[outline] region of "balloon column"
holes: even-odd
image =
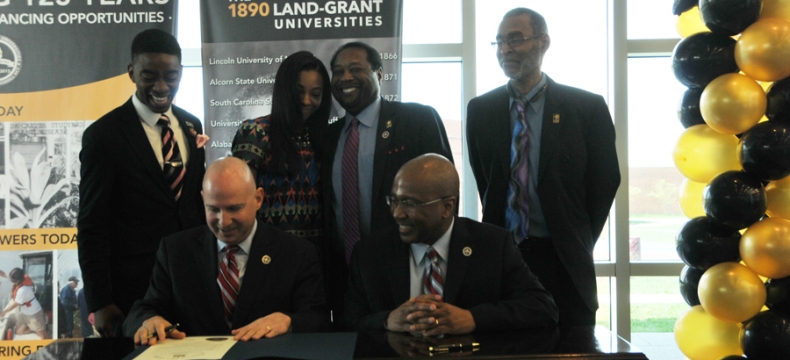
[[[674,48],[672,65],[675,76],[688,89],[680,100],[678,117],[685,130],[676,144],[673,156],[676,167],[686,178],[680,193],[681,210],[689,219],[677,235],[677,252],[686,265],[680,276],[680,291],[685,301],[692,307],[675,322],[675,338],[680,350],[691,360],[733,358],[743,355],[750,359],[790,359],[790,0],[675,0],[673,11],[677,18],[676,27],[682,39]],[[765,91],[766,82],[773,82]]]

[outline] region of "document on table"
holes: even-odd
[[[197,337],[187,337],[183,339],[166,339],[153,346],[149,346],[144,352],[135,358],[135,360],[190,360],[221,359],[232,346],[236,344],[232,336],[211,336]]]

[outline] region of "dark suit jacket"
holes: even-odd
[[[445,128],[436,110],[431,107],[415,103],[392,102],[382,99],[377,131],[372,185],[371,230],[387,228],[396,224],[384,197],[390,194],[394,178],[397,172],[404,163],[420,155],[428,153],[437,153],[453,160]],[[322,171],[324,182],[324,202],[325,218],[329,223],[324,249],[327,257],[325,268],[328,280],[328,301],[333,310],[338,310],[342,307],[343,297],[347,283],[347,268],[345,260],[343,239],[338,238],[333,203],[332,169],[336,148],[344,144],[337,144],[345,122],[345,117],[325,127],[326,135],[323,144],[324,160],[322,164]],[[384,132],[388,132],[389,136],[383,136]],[[367,237],[363,233],[362,242]]]
[[[550,235],[557,253],[585,302],[593,310],[598,308],[595,273],[592,252],[606,220],[620,181],[619,167],[615,149],[615,132],[609,111],[602,97],[585,91],[556,83],[549,78],[546,92],[540,154],[537,191]],[[511,134],[509,108],[509,97],[506,87],[502,86],[470,101],[467,113],[467,138],[470,162],[477,184],[483,207],[483,221],[501,226],[505,225],[508,184],[510,177],[510,158]]]
[[[508,330],[557,325],[558,310],[551,296],[543,287],[524,262],[509,232],[502,228],[460,217],[456,217],[450,240],[444,288],[445,302],[470,311],[474,318],[477,332]],[[380,238],[358,243],[353,252],[350,265],[350,281],[345,304],[345,319],[348,327],[358,331],[383,328],[385,321],[391,311],[410,299],[410,245],[401,241],[397,229],[393,227],[384,232]],[[463,255],[463,250],[468,246],[472,251],[470,256]]]
[[[188,162],[181,197],[177,203],[166,181],[131,100],[105,115],[86,129],[82,139],[81,161],[80,202],[78,225],[78,242],[79,256],[88,308],[92,312],[112,303],[118,305],[122,312],[127,313],[133,302],[143,297],[149,281],[159,243],[162,238],[181,230],[205,224],[203,202],[200,193],[205,167],[205,150],[196,148],[196,138],[191,130],[198,134],[202,133],[202,125],[194,116],[175,106],[171,108],[179,122],[189,147]]]
[[[236,305],[232,328],[237,329],[274,312],[281,312],[291,317],[292,332],[315,332],[329,328],[329,314],[326,308],[319,261],[315,246],[303,239],[258,222]],[[144,298],[135,303],[124,325],[124,331],[127,336],[133,336],[145,320],[156,315],[162,316],[172,323],[180,323],[179,329],[191,336],[228,335],[232,332],[225,321],[222,299],[217,281],[218,271],[218,260],[217,239],[206,225],[174,234],[164,239],[157,254],[152,280]],[[272,261],[264,265],[261,258],[267,254]]]

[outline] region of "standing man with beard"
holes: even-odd
[[[556,83],[541,71],[542,60],[551,43],[544,17],[531,9],[517,8],[506,13],[499,27],[494,44],[501,68],[510,79],[509,83],[469,101],[467,115],[467,137],[470,161],[483,205],[483,221],[505,227],[512,232],[524,259],[542,283],[552,294],[559,309],[559,325],[594,325],[598,306],[595,274],[592,251],[605,223],[620,181],[619,167],[615,149],[615,131],[605,100],[599,95]]]
[[[89,312],[95,312],[95,325],[101,336],[121,336],[121,326],[133,303],[144,296],[150,280],[160,239],[181,230],[206,224],[200,191],[205,167],[204,143],[206,139],[199,120],[184,110],[171,105],[178,89],[182,71],[180,46],[172,35],[162,30],[148,29],[134,37],[131,48],[131,63],[127,65],[128,76],[136,85],[136,91],[126,103],[106,114],[86,129],[82,138],[80,198],[78,225],[78,251]]]
[[[342,308],[343,298],[347,284],[347,266],[354,244],[370,236],[371,232],[395,225],[385,198],[389,193],[396,173],[404,163],[424,153],[439,153],[452,161],[452,155],[443,123],[436,110],[431,107],[415,103],[403,103],[385,100],[380,95],[380,85],[382,78],[382,64],[379,53],[369,45],[359,42],[343,44],[333,55],[330,65],[332,95],[346,111],[346,115],[327,127],[325,158],[323,165],[327,199],[324,203],[327,214],[326,219],[336,219],[330,226],[329,263],[326,271],[329,284],[328,302],[335,312],[334,320],[339,320],[337,312]]]

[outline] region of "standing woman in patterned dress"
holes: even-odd
[[[281,64],[276,74],[273,92],[271,115],[243,121],[233,139],[232,155],[246,161],[256,177],[257,185],[264,189],[264,201],[257,215],[260,221],[311,241],[322,256],[323,225],[320,167],[317,142],[322,134],[322,128],[326,126],[331,106],[330,80],[324,64],[310,52],[301,51],[288,56]]]

